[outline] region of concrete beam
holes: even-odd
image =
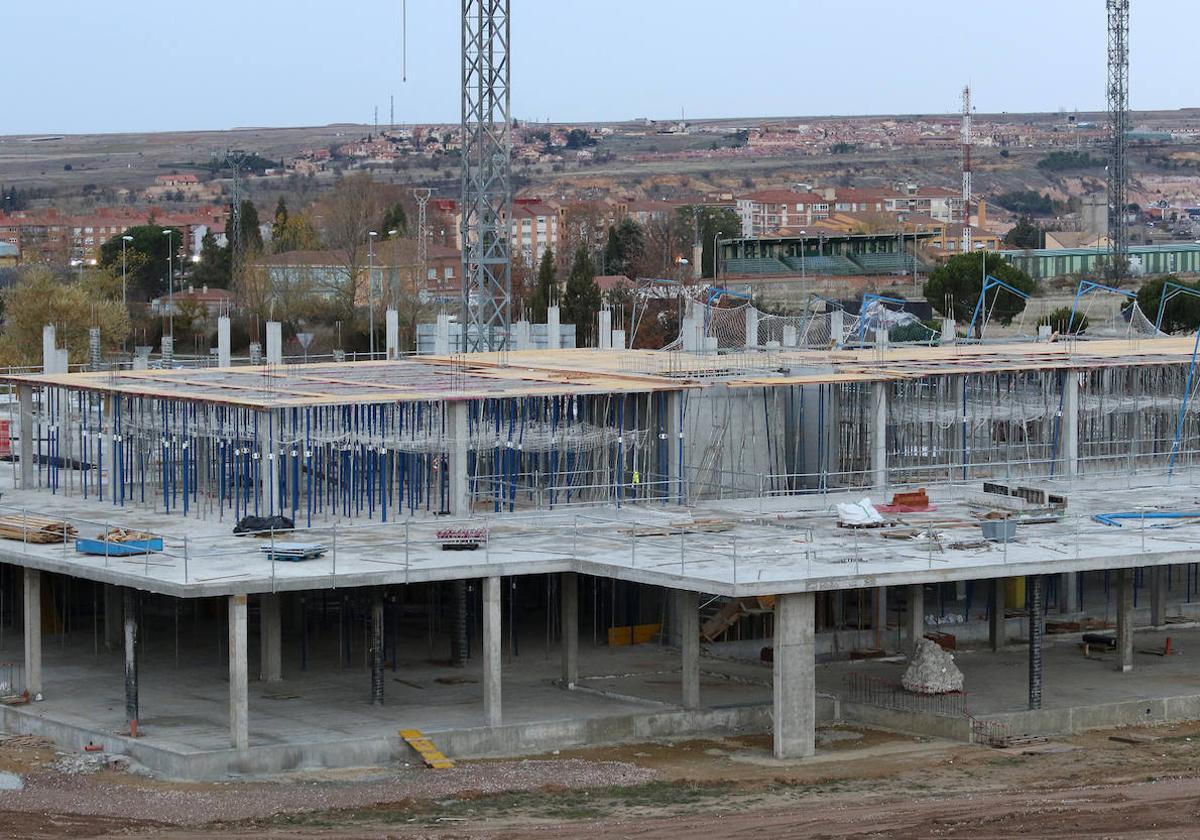
[[[779,759],[797,759],[815,754],[815,597],[811,592],[777,596],[775,610],[775,638],[773,652],[773,728],[774,756]]]
[[[924,584],[912,584],[908,588],[907,617],[907,628],[906,641],[910,651],[915,651],[918,641],[925,636]]]
[[[501,656],[502,619],[501,614],[501,587],[502,579],[498,577],[488,577],[483,580],[483,697],[484,717],[486,725],[492,727],[500,726],[502,719]]]
[[[1005,589],[1006,579],[1001,578],[991,580],[989,614],[989,643],[993,652],[1003,649],[1007,645],[1006,630],[1006,594]]]
[[[561,606],[560,612],[561,630],[561,660],[562,672],[561,681],[564,688],[573,689],[579,680],[579,658],[578,654],[579,634],[578,576],[574,573],[568,572],[559,575]]]
[[[260,636],[260,680],[264,682],[278,682],[282,680],[282,615],[280,595],[273,593],[265,593],[259,596]]]
[[[228,649],[229,671],[229,711],[231,743],[235,749],[244,750],[248,748],[248,677],[247,644],[247,595],[241,594],[228,597]]]
[[[19,385],[17,389],[18,393],[19,413],[19,445],[20,485],[21,489],[33,489],[35,484],[34,444],[35,428],[33,409],[33,396],[32,387],[28,385]]]
[[[43,693],[42,672],[42,621],[41,598],[41,572],[25,567],[23,574],[24,625],[23,631],[24,645],[25,686],[30,698],[37,699]]]
[[[1042,705],[1043,649],[1044,623],[1044,588],[1042,575],[1033,575],[1026,578],[1026,604],[1029,622],[1029,642],[1028,665],[1029,670],[1028,689],[1028,709],[1033,710],[1040,710]]]
[[[1160,627],[1166,625],[1168,578],[1170,566],[1157,566],[1149,569],[1150,595],[1150,624],[1155,627]]]
[[[1117,571],[1116,592],[1118,670],[1126,673],[1133,670],[1133,569],[1125,568]]]
[[[141,594],[136,590],[127,587],[123,592],[124,608],[123,634],[124,640],[125,670],[125,709],[129,735],[134,738],[138,737],[140,711],[139,700],[140,603]]]
[[[675,593],[676,603],[676,616],[678,621],[681,655],[681,676],[682,690],[681,703],[685,708],[695,709],[700,707],[700,675],[699,658],[700,654],[699,633],[699,594],[692,591],[680,590]]]

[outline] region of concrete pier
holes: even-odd
[[[561,627],[561,646],[562,672],[561,681],[564,688],[571,689],[579,682],[579,610],[578,581],[576,573],[568,572],[559,575],[561,607],[560,613]]]
[[[501,577],[488,577],[483,580],[483,699],[484,719],[487,726],[496,727],[502,723],[501,652],[502,619],[501,614]]]
[[[779,759],[796,759],[813,755],[815,751],[815,596],[811,593],[797,593],[777,596],[775,610],[775,637],[773,653],[773,727],[774,756]]]
[[[249,747],[248,728],[248,673],[247,650],[247,594],[229,596],[228,601],[228,653],[229,675],[229,715],[231,744],[235,749],[244,750]]]
[[[700,707],[700,675],[699,658],[700,654],[699,633],[699,596],[697,592],[681,590],[676,592],[676,614],[678,623],[681,654],[681,681],[682,685],[681,702],[685,708],[694,709]]]
[[[260,679],[264,682],[278,682],[282,680],[282,614],[279,594],[265,593],[259,596],[260,626]]]
[[[24,644],[25,684],[30,698],[35,698],[42,693],[42,621],[41,598],[41,572],[26,567],[23,574]]]
[[[1060,573],[1058,577],[1058,609],[1061,614],[1071,614],[1081,611],[1082,607],[1079,601],[1077,573]]]
[[[1117,581],[1116,592],[1118,670],[1125,672],[1133,671],[1133,569],[1119,569],[1116,574]]]
[[[220,316],[218,319],[218,327],[217,331],[218,341],[218,366],[222,368],[227,368],[231,366],[231,322],[229,316]]]
[[[140,711],[139,704],[139,671],[140,593],[133,589],[127,587],[124,591],[124,634],[125,676],[125,705],[128,734],[132,737],[138,737]]]
[[[997,578],[990,581],[989,628],[989,639],[990,647],[993,652],[1003,649],[1007,645],[1006,610],[1006,594],[1005,590],[1006,578]]]
[[[1149,568],[1150,608],[1150,624],[1155,627],[1160,627],[1166,625],[1166,606],[1168,587],[1169,566],[1158,566]]]
[[[114,651],[122,644],[123,630],[123,600],[120,588],[111,584],[103,584],[104,639],[104,648],[109,651]]]
[[[924,584],[913,584],[908,586],[908,597],[906,617],[907,625],[906,642],[910,651],[915,651],[918,641],[925,636]]]

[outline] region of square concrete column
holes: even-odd
[[[887,627],[887,587],[881,586],[873,589],[872,624],[875,638],[874,647],[880,650],[884,649],[886,642],[884,637]]]
[[[248,673],[247,650],[247,595],[231,595],[228,600],[228,649],[229,671],[229,696],[231,743],[238,751],[248,748]]]
[[[569,572],[560,574],[560,588],[561,607],[560,614],[561,628],[562,686],[571,690],[578,683],[579,677],[578,649],[579,633],[578,581],[576,573]]]
[[[681,671],[682,693],[681,703],[685,708],[694,709],[700,707],[700,676],[699,657],[700,653],[699,634],[699,594],[691,591],[676,591],[676,611],[679,631],[682,666]]]
[[[1155,627],[1160,627],[1166,624],[1168,579],[1169,566],[1155,566],[1150,568],[1150,624]]]
[[[123,624],[123,600],[120,588],[111,584],[103,584],[104,637],[105,650],[112,651],[122,644]]]
[[[447,403],[448,435],[450,439],[450,447],[448,461],[449,485],[449,512],[456,517],[467,517],[471,515],[471,502],[468,470],[469,434],[468,403],[464,401]]]
[[[1079,472],[1079,372],[1068,369],[1064,374],[1062,401],[1061,436],[1063,457],[1067,476],[1076,476]]]
[[[23,574],[24,628],[23,627],[24,648],[25,684],[30,698],[36,698],[43,692],[42,675],[42,622],[41,599],[41,571],[25,568]]]
[[[684,439],[682,423],[683,400],[679,392],[670,392],[665,395],[665,416],[663,426],[666,442],[667,463],[662,471],[666,481],[665,495],[668,501],[683,504],[685,497],[683,469],[683,451]]]
[[[486,725],[494,727],[501,725],[502,715],[501,662],[502,619],[501,614],[501,577],[490,577],[483,580],[483,694],[484,717]]]
[[[918,641],[924,637],[925,629],[924,598],[924,584],[913,584],[908,586],[907,624],[907,641],[910,651],[915,651]]]
[[[1079,602],[1078,589],[1078,573],[1062,573],[1058,575],[1058,609],[1061,614],[1069,614],[1082,611],[1082,606]]]
[[[278,682],[282,680],[282,615],[280,595],[272,593],[265,593],[259,596],[260,630],[260,680],[264,682]]]
[[[1133,670],[1133,569],[1119,569],[1116,574],[1117,580],[1116,594],[1118,671],[1128,672]]]
[[[1003,649],[1007,645],[1006,630],[1006,596],[1005,589],[1006,579],[998,578],[991,581],[989,613],[989,643],[993,652]]]
[[[815,751],[815,714],[816,700],[815,677],[815,601],[813,593],[797,593],[777,596],[775,610],[775,636],[773,652],[773,726],[774,756],[779,759],[796,759],[813,755]]]
[[[870,393],[870,459],[871,485],[878,490],[884,489],[888,486],[887,461],[888,382],[877,382],[871,384]]]
[[[31,386],[22,385],[18,387],[19,419],[19,443],[20,485],[21,489],[33,489],[35,480],[34,447],[35,426],[33,411],[33,394]]]
[[[125,704],[128,733],[131,737],[138,737],[140,711],[139,698],[140,606],[141,593],[127,587],[123,592],[124,608],[123,630],[125,661]]]

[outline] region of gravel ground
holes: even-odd
[[[183,826],[266,817],[282,814],[365,807],[382,803],[533,790],[554,786],[582,788],[640,784],[653,778],[655,772],[624,763],[566,759],[562,760],[490,762],[462,765],[450,770],[437,771],[421,768],[371,772],[367,777],[334,781],[298,778],[272,782],[234,782],[199,785],[156,782],[113,771],[79,774],[39,768],[23,775],[25,790],[0,792],[0,812],[77,814]]]

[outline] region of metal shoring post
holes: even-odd
[[[270,548],[271,552],[270,556],[271,564],[271,590],[274,594],[276,590],[276,564],[275,541],[275,529],[272,527],[270,531]]]
[[[631,569],[636,567],[636,537],[635,533],[631,532],[630,537],[630,545]]]
[[[680,529],[680,569],[681,575],[685,575],[685,545],[686,531],[682,526]]]
[[[27,509],[22,508],[22,524],[23,546],[23,553],[28,553],[28,534]]]
[[[184,565],[185,583],[189,582],[189,539],[186,535],[184,538]]]
[[[737,539],[735,535],[734,537],[731,537],[732,552],[733,570],[733,584],[736,589],[737,583],[737,563],[738,559],[737,544]]]
[[[332,568],[331,577],[333,586],[336,587],[337,561],[337,524],[335,521],[332,526],[332,561]]]
[[[105,533],[105,563],[104,567],[108,569],[109,555],[108,535],[110,534],[110,526],[108,521],[106,521],[104,535]],[[65,528],[64,530],[64,546],[66,541]]]
[[[410,523],[407,519],[404,526],[405,554],[405,580],[406,586],[409,582],[410,576]]]

